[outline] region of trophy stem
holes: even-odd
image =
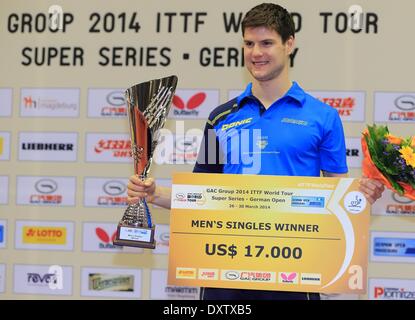
[[[146,201],[145,198],[143,198],[139,200],[138,205],[139,210],[138,215],[141,217],[143,217],[145,213],[147,219],[146,219],[148,227],[151,228],[152,226],[152,221],[150,211],[149,209]],[[139,175],[138,176],[141,181],[145,181],[147,177],[147,172],[146,173]],[[147,171],[149,170],[146,168],[148,170],[144,170]]]

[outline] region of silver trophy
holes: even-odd
[[[134,171],[143,181],[147,178],[152,160],[153,154],[158,142],[159,134],[159,130],[163,127],[169,112],[178,81],[177,76],[170,76],[160,79],[152,80],[132,86],[125,93],[130,129],[132,154],[134,161]],[[129,205],[126,210],[122,219],[118,224],[116,237],[113,241],[114,245],[148,248],[154,249],[156,245],[154,238],[155,226],[152,222],[151,215],[145,199],[141,199],[137,204]]]

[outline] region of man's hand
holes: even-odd
[[[377,180],[364,177],[363,177],[359,180],[360,184],[359,190],[363,192],[368,201],[372,204],[378,199],[381,197],[384,190],[385,189],[383,184]]]
[[[129,182],[127,186],[127,194],[128,196],[127,201],[129,204],[133,204],[137,203],[140,199],[145,198],[150,204],[154,198],[155,190],[156,190],[156,186],[155,182],[153,178],[149,178],[143,181],[136,175],[132,175],[129,179]]]

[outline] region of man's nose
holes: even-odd
[[[255,56],[260,56],[262,55],[262,51],[259,45],[254,45],[253,48],[252,54]]]

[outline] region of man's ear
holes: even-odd
[[[293,54],[292,53],[294,49],[295,43],[295,38],[292,36],[290,36],[286,41],[284,45],[285,45],[287,55]]]

